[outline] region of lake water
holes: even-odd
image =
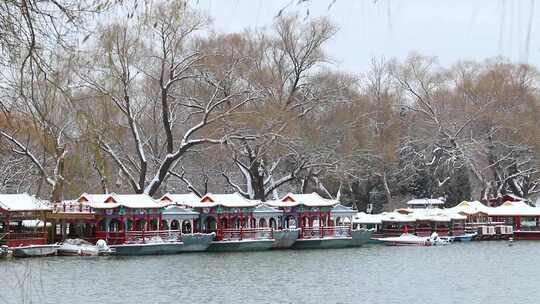
[[[506,241],[456,243],[443,247],[388,247],[381,245],[370,245],[360,248],[331,250],[273,251],[246,253],[198,253],[167,256],[130,257],[61,257],[0,260],[0,303],[266,303],[538,303],[537,289],[540,285],[540,242],[515,242],[511,247]]]

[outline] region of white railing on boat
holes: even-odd
[[[351,237],[351,230],[350,226],[326,226],[324,227],[302,227],[302,238],[308,239],[309,238],[335,237]]]
[[[272,239],[273,231],[271,228],[237,228],[233,229],[222,229],[218,231],[218,240],[233,240],[256,239]]]
[[[182,234],[180,230],[154,230],[152,231],[127,231],[125,234],[126,242],[130,243],[131,242],[143,242],[147,240],[158,239],[165,241],[181,241],[181,234]]]
[[[52,204],[52,208],[54,213],[92,213],[92,212],[91,208],[87,205],[85,205],[81,204],[77,202],[75,203],[60,203]]]

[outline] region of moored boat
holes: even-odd
[[[181,237],[183,245],[181,252],[191,252],[204,251],[208,249],[212,242],[215,236],[215,233],[194,233],[192,234],[183,234]]]
[[[374,232],[374,230],[368,229],[355,229],[351,230],[351,246],[353,247],[362,246],[370,242],[370,240]]]
[[[215,241],[208,247],[208,251],[215,252],[220,252],[243,251],[258,251],[267,250],[271,249],[274,243],[274,239],[245,239],[243,240],[231,240]]]
[[[113,249],[115,255],[160,255],[173,254],[181,252],[182,242],[166,242],[160,242],[147,243],[133,244],[129,244],[111,245],[111,249]]]
[[[205,251],[211,244],[215,234],[212,233],[208,234],[197,233],[193,234],[185,234],[181,236],[181,239],[172,239],[164,240],[158,237],[154,237],[142,242],[138,242],[113,245],[110,246],[115,255],[159,255],[176,254],[184,252],[188,252]]]
[[[274,242],[272,246],[273,249],[284,249],[291,248],[296,241],[298,240],[300,232],[300,229],[294,228],[288,228],[290,229],[274,230],[272,234],[274,239]]]
[[[299,239],[293,244],[292,249],[332,249],[350,247],[352,243],[351,237],[326,237],[322,238],[304,239]]]
[[[38,257],[51,256],[56,255],[59,245],[55,244],[50,244],[48,245],[32,245],[16,247],[11,247],[12,255],[15,257]]]
[[[342,233],[337,233],[321,237],[306,238],[298,239],[292,246],[293,249],[332,249],[363,246],[369,242],[373,231],[365,229],[361,229],[351,230],[347,227],[341,227],[340,232]]]
[[[98,240],[98,244],[94,245],[82,239],[67,239],[59,246],[57,254],[60,256],[94,256],[110,254],[111,252],[110,248],[105,244],[101,244]]]
[[[378,240],[389,246],[435,246],[446,245],[450,243],[449,239],[439,237],[437,233],[433,232],[430,237],[423,237],[408,233],[404,233],[398,237],[391,237],[379,238]]]
[[[472,240],[477,234],[478,233],[466,233],[468,234],[458,235],[454,236],[454,241],[457,242],[467,242]]]
[[[429,246],[432,244],[428,241],[429,237],[422,237],[407,233],[403,233],[403,234],[397,237],[390,237],[378,238],[377,240],[389,246]]]

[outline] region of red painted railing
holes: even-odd
[[[447,227],[438,227],[433,230],[440,236],[448,236],[449,232],[449,228]]]
[[[432,228],[430,227],[422,227],[418,228],[418,227],[415,229],[417,237],[418,236],[430,236],[432,233]]]

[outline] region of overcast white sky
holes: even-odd
[[[353,72],[363,72],[367,69],[373,57],[380,57],[404,59],[409,53],[414,51],[425,55],[437,56],[442,65],[447,66],[459,60],[471,59],[480,60],[501,55],[517,62],[526,62],[538,66],[540,62],[540,31],[539,27],[540,5],[533,0],[514,1],[510,0],[452,0],[444,1],[420,0],[314,0],[299,4],[297,0],[191,0],[195,6],[206,11],[213,17],[215,27],[222,32],[240,31],[248,27],[270,26],[281,8],[287,7],[286,12],[298,11],[299,15],[306,16],[309,9],[309,17],[328,16],[340,29],[335,38],[328,43],[327,50],[338,67]]]

